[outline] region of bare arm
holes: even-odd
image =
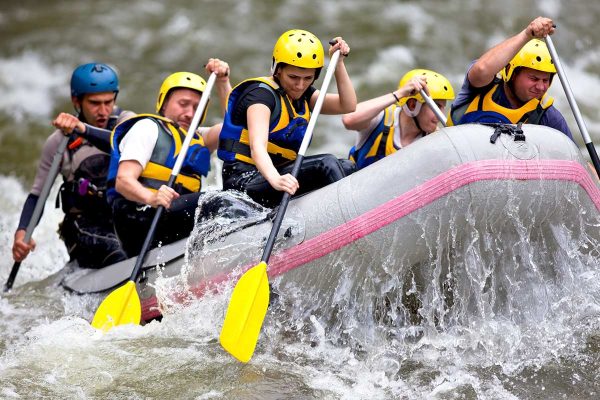
[[[337,94],[326,94],[323,104],[322,110],[323,114],[343,114],[355,111],[357,102],[356,94],[352,83],[344,64],[344,58],[349,54],[350,49],[346,42],[340,37],[336,37],[337,43],[329,48],[329,53],[330,57],[339,49],[342,55],[339,60],[334,73],[338,92]],[[312,96],[310,100],[310,105],[313,109],[319,94],[319,89]]]
[[[504,68],[525,44],[533,38],[542,38],[555,32],[552,19],[543,17],[539,17],[534,20],[522,31],[490,49],[479,58],[471,68],[468,73],[468,79],[471,85],[475,87],[482,87],[487,85],[492,82],[497,73]]]
[[[343,115],[342,121],[346,129],[351,130],[360,131],[368,128],[372,120],[377,117],[383,110],[396,102],[396,101],[392,94],[389,93],[384,95],[368,100],[359,103],[356,108],[356,111]]]
[[[209,128],[203,134],[204,143],[211,153],[216,150],[218,146],[219,136],[223,123],[219,123]]]
[[[143,170],[142,166],[139,162],[132,160],[120,161],[115,184],[116,190],[128,200],[150,205],[155,208],[161,205],[168,209],[172,201],[180,195],[172,189],[164,185],[157,191],[155,192],[143,186],[138,180]]]
[[[344,126],[348,129],[360,131],[369,127],[371,121],[379,115],[383,110],[396,102],[396,98],[400,99],[414,94],[424,88],[428,94],[426,83],[426,79],[423,75],[413,78],[402,87],[390,93],[359,103],[355,112],[344,115],[342,119]]]
[[[221,111],[224,117],[226,111],[227,103],[228,96],[232,89],[229,78],[230,74],[229,64],[216,58],[210,58],[205,68],[208,73],[216,72],[217,76],[216,84],[217,92],[219,98]]]
[[[266,105],[260,104],[252,104],[247,111],[247,116],[251,154],[257,168],[261,174],[269,183],[273,188],[279,191],[285,191],[293,195],[298,188],[298,182],[292,175],[288,174],[281,176],[275,167],[267,151],[269,128],[269,121],[271,113],[270,109]]]

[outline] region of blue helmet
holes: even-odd
[[[101,63],[89,63],[78,66],[73,72],[71,79],[71,95],[75,97],[79,97],[87,93],[113,92],[117,94],[119,90],[119,82],[117,74],[112,68],[105,64]]]

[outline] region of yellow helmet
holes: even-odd
[[[526,43],[510,62],[507,67],[502,70],[501,74],[504,81],[507,82],[511,79],[515,69],[519,67],[525,67],[554,74],[556,70],[546,45],[541,39],[533,39]]]
[[[312,68],[319,69],[323,67],[324,63],[324,51],[320,40],[314,35],[308,31],[296,29],[292,29],[282,34],[277,41],[274,47],[271,72],[275,73],[278,63],[284,63],[303,68]]]
[[[186,88],[198,91],[201,95],[205,90],[206,86],[206,82],[203,78],[196,74],[188,72],[177,72],[168,76],[163,82],[160,88],[156,104],[156,112],[160,112],[160,111],[167,96],[170,91],[175,88]]]
[[[408,83],[412,78],[423,74],[427,80],[427,87],[430,97],[435,100],[451,100],[455,97],[453,88],[448,79],[439,73],[425,69],[415,69],[406,73],[399,82],[398,88],[402,87]],[[399,102],[398,101],[399,106],[403,106],[411,98],[415,98],[419,103],[424,103],[425,101],[419,92],[414,95],[401,98]]]

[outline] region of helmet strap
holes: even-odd
[[[408,117],[412,118],[413,121],[416,127],[422,136],[425,136],[426,134],[419,124],[418,119],[417,117],[420,112],[422,107],[422,103],[421,103],[415,99],[410,99],[402,106],[403,113],[404,112]],[[407,103],[413,100],[414,105],[414,109],[412,110],[411,111]]]
[[[283,63],[275,63],[275,60],[273,60],[273,63],[271,67],[271,74],[274,78],[277,73],[285,64]]]
[[[74,109],[75,110],[77,115],[80,119],[83,118],[82,107],[83,95],[81,96],[72,96],[71,98]]]
[[[421,103],[415,99],[414,103],[415,105],[413,109],[411,110],[408,105],[408,102],[412,100],[410,99],[401,107],[407,116],[415,118],[419,113],[421,109],[422,103]]]

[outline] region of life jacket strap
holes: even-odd
[[[494,144],[500,136],[502,134],[506,134],[514,137],[514,141],[523,141],[527,140],[521,127],[523,122],[519,122],[517,125],[507,124],[502,124],[484,123],[484,125],[490,126],[495,128],[494,132],[490,137],[490,143]]]

